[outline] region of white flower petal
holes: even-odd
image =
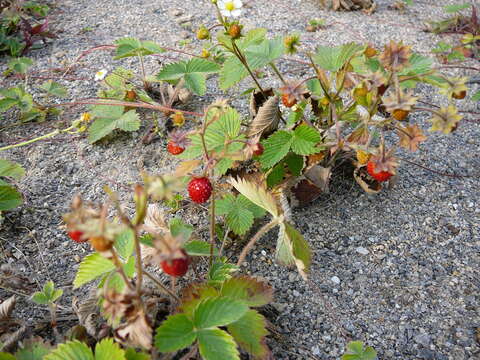
[[[218,6],[221,10],[225,10],[226,6],[224,1],[220,1],[222,2],[218,2]]]
[[[242,1],[240,0],[233,0],[234,5],[236,9],[238,9],[242,7],[243,5]]]
[[[221,10],[221,14],[224,16],[228,17],[231,16],[231,12],[228,10]]]
[[[231,12],[232,16],[237,17],[241,15],[241,10],[237,9],[236,9]]]

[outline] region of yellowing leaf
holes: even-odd
[[[268,211],[272,216],[276,218],[280,216],[276,201],[272,195],[266,191],[266,189],[257,185],[240,178],[236,179],[230,178],[229,182],[233,187],[252,202],[262,208]]]

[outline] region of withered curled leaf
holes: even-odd
[[[362,167],[356,168],[354,171],[354,177],[357,183],[361,186],[363,190],[369,194],[376,194],[380,192],[382,188],[382,187],[381,183],[371,178],[368,174],[366,170],[366,167]]]
[[[258,135],[267,136],[273,132],[278,128],[278,124],[280,119],[279,104],[279,97],[275,95],[270,97],[259,107],[257,112],[253,113],[254,114],[254,118],[249,126],[248,132],[248,136],[250,137]],[[251,106],[251,110],[254,110],[256,108]],[[254,99],[256,95],[252,95],[252,99]]]
[[[16,299],[15,295],[14,295],[4,301],[0,304],[0,320],[6,320],[10,318],[16,303]]]

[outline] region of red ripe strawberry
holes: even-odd
[[[255,143],[253,154],[256,156],[261,156],[263,154],[264,150],[264,148],[262,144],[261,143],[257,143],[256,145]]]
[[[83,232],[82,231],[74,230],[72,231],[68,231],[68,234],[70,238],[74,241],[78,243],[80,243],[88,241],[88,238],[82,238],[83,234]]]
[[[174,142],[175,141],[170,140],[167,145],[167,150],[170,154],[174,155],[178,155],[182,153],[185,149]]]
[[[284,93],[283,95],[282,93],[282,102],[284,105],[285,106],[289,108],[293,107],[297,102],[297,101],[294,97]]]
[[[170,260],[165,260],[161,262],[161,266],[163,271],[167,274],[176,277],[180,277],[185,275],[188,269],[189,264],[190,260],[188,254],[182,249],[181,251],[184,256],[182,258],[178,258]]]
[[[391,176],[393,176],[394,175],[389,172],[385,171],[376,172],[375,170],[376,166],[375,162],[371,161],[370,160],[367,164],[367,171],[370,176],[379,182],[383,182],[389,180]]]
[[[212,192],[212,187],[211,183],[207,177],[203,177],[199,178],[193,178],[188,185],[188,191],[191,198],[193,202],[198,203],[203,203],[207,201],[210,197]]]

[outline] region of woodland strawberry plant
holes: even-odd
[[[269,37],[265,28],[246,29],[240,20],[242,1],[212,1],[218,22],[202,25],[196,36],[205,43],[202,52],[163,65],[156,74],[148,74],[144,65],[144,57],[176,50],[162,47],[153,42],[126,37],[102,48],[113,49],[115,61],[129,56],[138,59],[138,71],[118,67],[111,72],[99,71],[94,77],[100,84],[97,98],[80,100],[59,105],[89,105],[90,109],[68,127],[29,141],[0,148],[5,150],[64,133],[88,133],[88,142],[106,141],[118,131],[138,131],[145,119],[149,130],[143,139],[146,144],[167,131],[166,155],[180,161],[172,174],[142,174],[142,183],[135,186],[133,193],[134,212],[126,211],[112,190],[105,188],[109,199],[103,204],[90,204],[77,197],[73,200],[71,212],[65,215],[66,232],[73,242],[89,244],[94,251],[82,260],[73,284],[76,289],[96,280],[96,291],[90,299],[74,306],[80,323],[68,336],[69,341],[48,352],[44,359],[68,359],[70,353],[80,353],[87,359],[115,359],[147,359],[159,352],[214,360],[240,359],[240,350],[258,359],[269,359],[270,351],[266,344],[267,324],[260,308],[272,301],[273,289],[260,279],[240,274],[250,250],[269,233],[276,231],[275,260],[295,269],[307,280],[312,256],[307,242],[292,221],[291,207],[309,203],[328,191],[332,173],[342,165],[366,192],[376,193],[401,173],[398,148],[416,152],[427,137],[413,112],[430,112],[430,131],[448,134],[457,129],[462,120],[455,105],[468,94],[467,78],[449,78],[440,73],[429,58],[413,53],[408,45],[391,41],[380,50],[366,44],[349,43],[332,47],[319,45],[315,51],[303,50],[299,34]],[[225,99],[216,99],[199,113],[182,109],[192,96],[204,96],[213,82],[223,91],[238,92],[249,100],[250,116],[246,118]],[[60,107],[52,102],[39,106],[21,86],[2,90],[1,107],[5,111],[17,106],[21,114]],[[165,215],[164,204],[174,212],[185,206],[204,209],[208,222],[208,235],[179,218]],[[418,83],[428,84],[445,96],[445,104],[431,108],[424,106],[414,91]],[[375,359],[374,349],[353,342],[344,358]],[[289,61],[304,66],[306,75],[300,78],[278,66],[279,61]],[[258,73],[268,68],[281,85],[267,86]],[[51,82],[41,87],[51,96],[64,96],[62,89]],[[226,258],[231,240],[243,250]],[[25,72],[24,61],[18,60],[11,67]],[[251,87],[244,91],[238,89],[248,80]],[[96,322],[99,312],[104,321]]]

